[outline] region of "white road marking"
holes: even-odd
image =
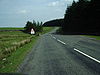
[[[81,51],[75,48],[74,47],[74,51],[75,51],[87,57],[96,62],[100,64],[100,60],[97,59]],[[51,35],[51,36],[59,42],[65,45],[67,44],[62,41]]]
[[[59,42],[65,45],[67,44],[62,41],[51,35],[52,37],[53,38],[57,40]]]
[[[67,44],[62,41],[58,39],[57,40],[57,41],[65,45]]]
[[[83,55],[93,60],[98,63],[100,63],[100,61],[93,57],[89,55],[88,55],[81,51],[75,48],[74,49],[74,50]]]
[[[52,38],[57,39],[55,37]]]
[[[49,35],[53,37],[50,33]]]
[[[50,34],[50,36],[54,38],[55,39],[57,38],[55,37]]]

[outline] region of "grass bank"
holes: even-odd
[[[100,40],[100,36],[88,35],[84,35],[87,37],[93,38],[97,40]]]
[[[5,55],[5,57],[4,58],[0,60],[0,73],[7,73],[16,72],[16,70],[21,63],[24,59],[26,55],[30,52],[33,46],[36,42],[38,40],[39,36],[32,35],[34,36],[31,38],[31,41],[21,46],[20,46],[15,50],[10,53],[11,54]],[[0,41],[1,42],[0,45],[1,48],[1,44],[3,49],[2,48],[1,53],[4,49],[5,51],[5,46],[7,48],[8,46],[8,48],[14,45],[11,44],[15,44],[13,43],[17,42],[15,43],[20,42],[23,40],[25,40],[30,37],[31,37],[31,35],[23,33],[24,32],[18,31],[16,31],[12,32],[2,32],[4,33],[0,32],[0,38],[1,36]],[[42,34],[44,34],[54,29],[55,28],[49,27],[51,28],[47,27],[44,27],[43,30]],[[6,45],[2,45],[1,43],[5,44]]]
[[[52,30],[56,28],[54,27],[43,27],[43,31],[42,34],[44,34],[51,31]]]

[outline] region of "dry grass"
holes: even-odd
[[[16,51],[19,47],[21,47],[26,44],[30,42],[32,37],[33,36],[31,36],[28,34],[26,34],[20,31],[17,31],[13,32],[6,32],[6,35],[5,32],[3,33],[4,32],[0,33],[0,60],[4,60],[6,57],[10,56],[12,52]]]

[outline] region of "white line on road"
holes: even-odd
[[[81,51],[75,48],[74,49],[74,50],[83,55],[93,60],[98,63],[100,63],[100,61],[93,57],[84,53]]]
[[[52,38],[57,39],[55,37]]]
[[[57,40],[59,42],[65,45],[67,44],[62,41],[51,35],[52,37],[53,38]]]
[[[50,34],[50,36],[54,38],[55,39],[57,38],[55,37]]]
[[[50,33],[49,35],[52,37],[53,37]]]
[[[58,39],[57,40],[57,41],[65,45],[67,44],[62,41]]]
[[[100,64],[100,61],[93,57],[79,50],[75,48],[74,47],[74,51],[75,51],[87,57]],[[59,42],[65,45],[67,44],[62,41],[51,35],[51,36]]]

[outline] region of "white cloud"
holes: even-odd
[[[59,5],[59,1],[54,1],[56,2],[52,2],[47,5],[49,6],[58,6]]]
[[[74,1],[72,0],[59,0],[57,1],[51,2],[47,5],[50,6],[63,6],[66,5],[64,6],[69,5]],[[79,0],[74,0],[77,1]]]
[[[62,6],[68,3],[71,3],[72,0],[60,0],[52,2],[51,2],[47,5],[50,6]]]
[[[30,11],[25,10],[22,10],[18,11],[18,13],[23,14],[25,14],[29,12]]]
[[[74,0],[63,0],[65,1],[69,1],[69,2]],[[79,0],[75,0],[73,1],[77,1]]]

